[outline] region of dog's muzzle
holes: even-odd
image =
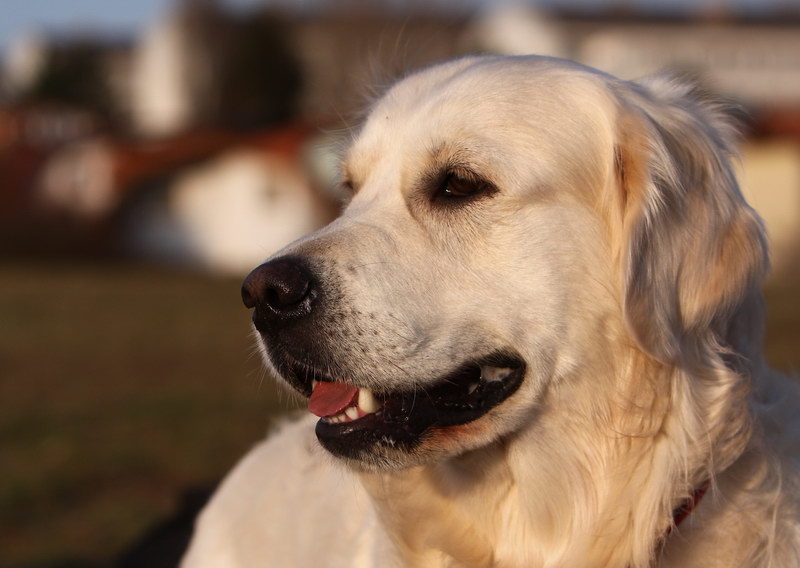
[[[331,315],[341,312],[335,282],[323,282],[322,271],[316,271],[304,257],[284,256],[270,261],[253,270],[243,282],[242,297],[246,307],[253,309],[253,322],[263,341],[270,360],[281,377],[309,400],[309,411],[320,417],[316,430],[319,442],[335,455],[365,461],[387,449],[394,451],[407,451],[417,447],[431,430],[463,425],[481,418],[513,394],[524,380],[526,365],[522,358],[510,348],[496,348],[485,355],[469,354],[461,362],[455,362],[432,381],[408,383],[406,390],[371,390],[347,377],[336,364],[343,357],[336,351],[340,346],[326,338],[325,329],[331,327]]]

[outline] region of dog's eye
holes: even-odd
[[[489,192],[493,188],[489,183],[473,175],[464,175],[452,172],[446,175],[436,196],[437,198],[452,199],[460,199],[472,197]]]

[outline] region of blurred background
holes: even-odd
[[[694,77],[739,105],[744,126],[740,172],[745,193],[767,222],[773,251],[773,272],[765,287],[769,304],[767,352],[772,365],[788,371],[800,363],[800,266],[800,0],[588,0],[527,2],[360,0],[58,0],[4,0],[0,6],[0,568],[173,567],[186,543],[195,511],[234,461],[267,432],[271,421],[294,406],[261,369],[249,335],[249,316],[238,299],[241,276],[283,245],[333,219],[340,207],[336,187],[338,151],[366,102],[394,78],[430,62],[467,53],[541,53],[574,59],[630,79],[665,68]]]

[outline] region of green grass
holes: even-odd
[[[249,317],[239,300],[239,279],[216,279],[193,274],[122,265],[76,265],[48,263],[0,265],[0,566],[4,568],[73,568],[108,565],[119,552],[135,541],[147,528],[174,512],[180,493],[188,487],[212,485],[267,429],[271,418],[287,408],[271,379],[263,374],[249,335]],[[795,282],[784,282],[769,288],[768,300],[770,308],[768,358],[781,369],[800,366],[800,309]]]
[[[213,483],[267,430],[270,418],[286,406],[280,402],[274,382],[262,372],[249,335],[249,315],[239,301],[239,281],[132,267],[71,266],[52,264],[0,266],[0,552],[0,566],[19,568],[104,565],[155,521],[171,513],[183,488]]]

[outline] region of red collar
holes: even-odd
[[[673,524],[668,530],[666,534],[669,535],[671,531],[687,518],[698,505],[709,488],[710,482],[708,479],[696,489],[692,495],[677,508],[673,512]]]

